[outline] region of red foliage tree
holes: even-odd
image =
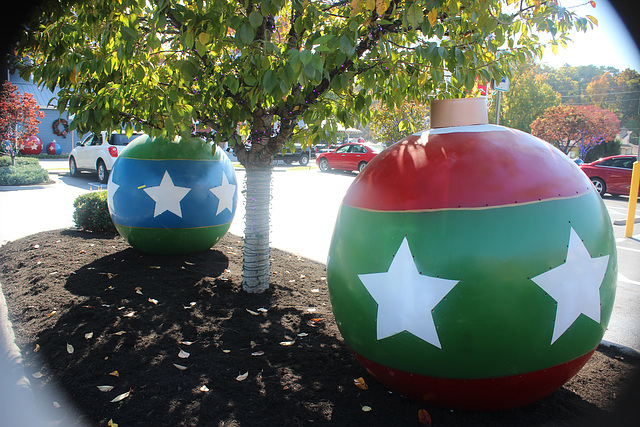
[[[580,156],[582,160],[592,148],[602,143],[614,140],[620,128],[620,121],[613,112],[590,105],[586,106],[560,105],[546,109],[543,115],[535,120],[531,125],[532,134],[548,142],[567,154],[575,147],[580,147]]]
[[[11,157],[13,165],[15,161],[15,156],[29,138],[38,132],[38,124],[41,123],[38,117],[44,117],[44,113],[40,111],[38,106],[33,96],[27,93],[21,94],[16,86],[10,83],[5,81],[0,90],[0,139],[3,143],[3,148]]]

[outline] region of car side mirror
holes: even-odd
[[[80,141],[79,141],[74,145],[78,146],[82,146],[82,142]]]

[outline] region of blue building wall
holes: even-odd
[[[60,145],[63,154],[68,154],[73,148],[78,140],[75,132],[69,132],[65,137],[57,135],[53,132],[52,126],[55,121],[61,118],[66,119],[69,123],[68,114],[66,112],[61,116],[57,110],[43,110],[45,117],[38,119],[42,122],[38,126],[39,131],[37,135],[40,137],[43,142],[43,152],[46,151],[49,144],[54,141]]]

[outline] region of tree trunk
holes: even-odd
[[[246,173],[246,207],[244,253],[243,262],[243,289],[250,293],[260,293],[265,291],[269,288],[270,278],[270,243],[269,239],[270,227],[271,176],[272,172],[271,166],[264,168],[247,168]]]

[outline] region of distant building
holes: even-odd
[[[12,73],[5,70],[6,74],[2,80],[8,80],[11,84],[15,85],[20,93],[27,93],[32,95],[39,106],[40,110],[44,113],[44,117],[37,119],[41,122],[38,126],[38,132],[36,135],[43,141],[43,152],[46,152],[48,145],[53,141],[57,142],[60,146],[63,154],[69,154],[79,139],[75,131],[64,134],[64,127],[62,121],[70,122],[69,115],[66,111],[61,115],[57,109],[57,91],[52,92],[47,88],[43,86],[37,86],[31,78],[28,82],[20,77],[17,72]],[[57,132],[61,135],[55,134],[53,126],[57,120],[58,124]]]

